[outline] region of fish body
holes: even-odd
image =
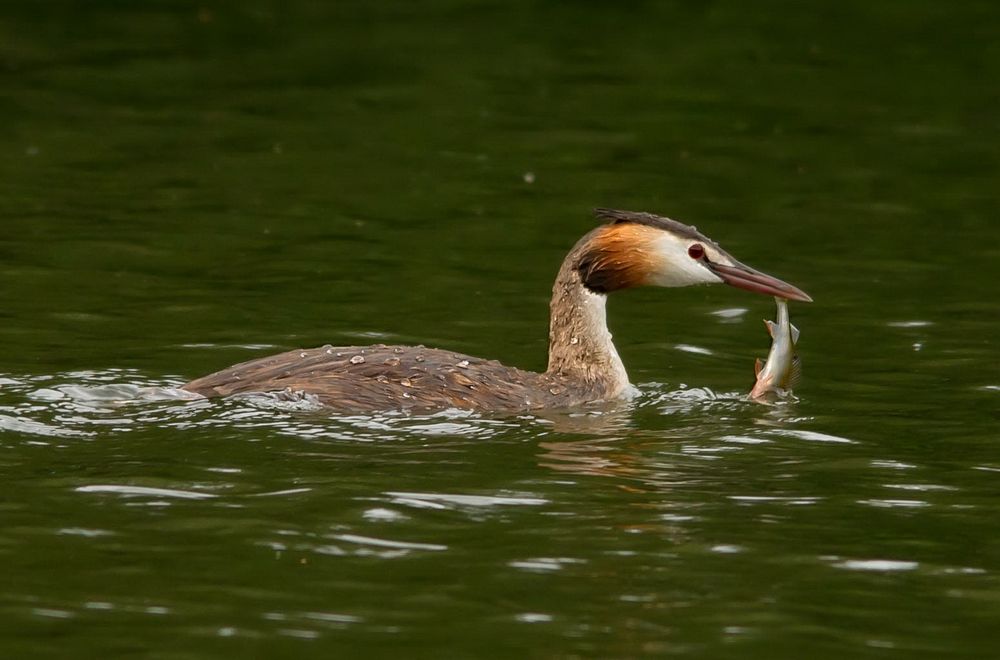
[[[772,340],[770,351],[764,364],[757,358],[755,365],[756,381],[749,395],[753,400],[765,400],[787,396],[800,377],[801,366],[796,350],[799,332],[790,322],[786,299],[776,297],[777,311],[777,322],[764,321]]]

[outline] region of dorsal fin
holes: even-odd
[[[799,337],[799,330],[792,324],[790,324],[792,341],[793,345],[797,344]]]

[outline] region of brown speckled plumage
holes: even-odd
[[[314,395],[323,404],[343,412],[394,409],[483,409],[499,411],[515,411],[557,407],[580,403],[577,388],[568,387],[565,378],[511,368],[493,360],[486,360],[449,351],[415,346],[372,345],[339,347],[328,346],[305,350],[295,350],[238,364],[186,384],[185,389],[207,396],[225,396],[239,393],[284,391],[303,392]]]

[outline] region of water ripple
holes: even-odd
[[[406,542],[383,539],[352,534],[339,534],[332,537],[337,540],[360,545],[366,545],[378,547],[405,550],[418,550],[439,551],[448,550],[447,546],[443,545],[422,543]]]
[[[868,499],[857,501],[858,503],[878,508],[900,508],[909,509],[929,507],[931,504],[925,501],[920,500],[900,499]]]
[[[62,438],[86,437],[92,434],[77,430],[53,426],[24,417],[17,417],[0,413],[0,430],[10,431],[33,435]]]
[[[857,444],[857,441],[835,435],[799,429],[776,429],[768,432],[769,434],[800,439],[812,442],[836,443],[847,444]]]
[[[743,318],[750,309],[744,308],[725,308],[710,312],[711,315],[716,317],[719,323],[738,323],[743,321]]]
[[[111,531],[100,529],[72,528],[62,528],[58,530],[57,534],[64,535],[68,535],[81,536],[91,538],[114,535],[115,533]]]
[[[541,498],[468,495],[435,493],[386,492],[395,503],[415,505],[419,508],[448,508],[444,505],[450,504],[473,507],[491,507],[501,505],[521,505],[536,506],[549,503],[549,500]]]
[[[566,565],[587,563],[585,560],[571,557],[536,557],[512,561],[507,564],[511,567],[534,572],[548,572],[560,570]]]
[[[190,491],[160,488],[118,485],[89,485],[75,488],[75,492],[92,493],[114,493],[128,497],[133,496],[161,497],[196,500],[209,499],[219,497],[214,494]]]
[[[928,492],[933,491],[954,491],[958,489],[954,487],[937,484],[883,484],[884,488],[912,491]]]
[[[846,560],[832,564],[834,567],[857,571],[877,571],[881,572],[904,571],[909,571],[914,570],[919,567],[919,563],[914,561],[908,561],[884,559],[867,559],[865,560]]]
[[[889,322],[885,325],[889,327],[900,328],[914,328],[927,327],[933,325],[933,322],[924,320],[910,320],[908,321],[903,321]]]
[[[710,356],[714,355],[713,351],[707,348],[697,346],[688,344],[677,344],[673,347],[679,351],[694,354]]]

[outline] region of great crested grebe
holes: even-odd
[[[332,346],[288,352],[244,362],[184,384],[186,390],[206,396],[292,391],[314,396],[320,402],[338,411],[353,412],[401,409],[437,409],[452,408],[507,412],[566,407],[627,397],[632,389],[606,323],[605,299],[610,292],[642,285],[669,287],[722,283],[759,293],[808,303],[812,299],[797,287],[743,265],[692,226],[651,214],[596,208],[595,215],[606,222],[583,236],[565,257],[555,281],[551,298],[548,367],[544,373],[525,371],[499,363],[449,351],[418,346]]]

